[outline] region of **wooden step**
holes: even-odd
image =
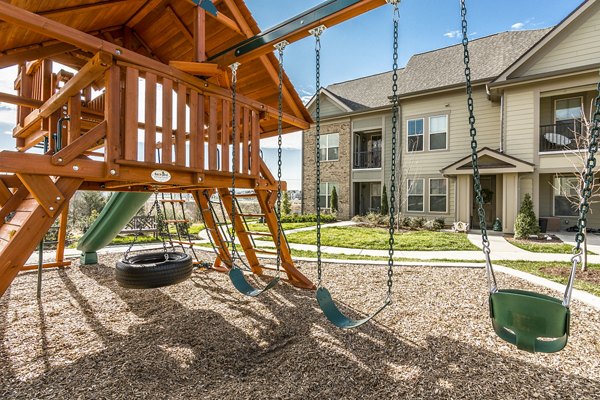
[[[236,213],[237,216],[253,218],[261,218],[265,217],[265,214],[255,214],[251,213],[247,214],[241,213]]]
[[[188,223],[191,221],[187,220],[166,220],[163,222],[170,223]]]
[[[254,249],[254,252],[259,254],[272,255],[276,256],[278,254],[277,251],[266,250],[260,249]]]
[[[184,203],[188,202],[186,200],[176,199],[160,199],[159,201],[163,203]]]
[[[236,194],[235,197],[238,198],[255,198],[257,197],[256,193],[243,193],[241,194]]]
[[[274,236],[270,233],[264,232],[246,231],[242,231],[238,233],[241,234],[246,234],[252,236],[257,236],[270,237]]]

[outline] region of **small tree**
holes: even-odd
[[[384,183],[382,191],[381,206],[381,213],[382,215],[386,215],[389,213],[389,209],[387,191],[386,186]]]
[[[531,196],[528,192],[524,198],[519,212],[516,219],[514,227],[514,238],[519,239],[528,238],[529,236],[538,234],[540,230],[538,220],[533,209],[533,204]]]
[[[282,210],[281,210],[284,215],[290,215],[291,213],[291,205],[287,191],[282,192],[282,199],[281,206]]]
[[[330,204],[331,212],[333,213],[337,213],[339,209],[338,208],[338,197],[337,192],[335,186],[334,186],[331,192],[330,199]]]

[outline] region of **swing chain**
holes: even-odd
[[[481,232],[483,250],[486,260],[486,269],[489,289],[492,294],[497,291],[497,285],[490,257],[490,243],[488,238],[485,217],[484,203],[481,184],[477,150],[478,144],[476,139],[477,131],[475,126],[476,120],[474,113],[474,105],[472,84],[471,80],[470,57],[468,46],[469,41],[468,36],[467,10],[465,0],[461,0],[462,34],[463,37],[462,41],[464,52],[464,62],[465,68],[464,72],[466,80],[466,89],[468,97],[467,103],[468,107],[469,117],[471,144],[471,155],[475,196],[477,201],[479,221]]]
[[[282,233],[281,218],[282,188],[281,182],[282,172],[282,141],[283,119],[283,75],[284,55],[284,51],[289,42],[284,40],[278,43],[274,46],[278,52],[279,60],[279,68],[278,75],[279,79],[278,106],[278,168],[277,175],[278,183],[276,208],[277,222],[277,261],[276,266],[278,272],[280,270],[281,258],[281,237]]]
[[[315,37],[316,73],[316,87],[315,102],[316,106],[315,117],[316,126],[315,127],[316,149],[316,211],[317,221],[316,231],[317,261],[317,285],[320,289],[322,285],[322,265],[321,258],[322,254],[321,249],[321,215],[320,192],[321,174],[320,165],[321,161],[320,144],[320,133],[321,129],[320,122],[320,93],[321,89],[320,76],[320,53],[321,47],[320,36],[326,28],[324,25],[320,26],[310,30],[309,33]]]
[[[393,45],[393,73],[392,77],[393,83],[392,88],[393,92],[392,99],[392,114],[391,161],[390,192],[389,225],[389,239],[388,278],[387,285],[388,289],[386,302],[391,304],[392,298],[393,275],[394,257],[395,234],[396,190],[396,173],[397,131],[399,110],[398,91],[398,61],[399,11],[399,0],[391,0],[387,1],[394,6],[394,22]]]
[[[236,159],[236,134],[237,94],[237,71],[240,64],[238,61],[229,66],[232,72],[232,119],[231,123],[232,129],[232,161]],[[231,185],[231,192],[230,190],[231,199],[231,267],[235,269],[235,263],[234,263],[236,251],[235,242],[236,237],[235,222],[236,215],[235,170],[235,166],[232,164]],[[222,132],[222,134],[226,134],[226,132]]]

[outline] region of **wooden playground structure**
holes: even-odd
[[[308,30],[323,24],[331,26],[385,4],[384,0],[333,0],[262,34],[242,0],[216,0],[208,5],[218,8],[216,13],[206,11],[205,1],[179,0],[39,1],[35,3],[20,1],[0,2],[0,67],[18,66],[18,75],[14,83],[17,94],[0,93],[0,101],[18,105],[16,127],[13,132],[16,151],[0,151],[0,296],[4,293],[25,263],[56,219],[60,218],[60,233],[56,261],[44,267],[63,266],[68,203],[77,190],[191,193],[204,214],[210,194],[219,192],[230,217],[235,206],[230,195],[231,174],[235,174],[236,188],[254,191],[272,236],[279,234],[284,244],[286,239],[278,229],[274,206],[278,183],[260,156],[260,139],[278,135],[278,62],[273,53],[273,45],[284,40],[293,42],[309,35]],[[283,133],[306,129],[310,126],[311,118],[289,80],[285,75],[281,94],[283,98],[282,129]],[[237,236],[253,273],[261,275],[263,270],[239,212],[233,212]],[[295,268],[287,246],[281,246],[281,264],[291,284],[304,288],[314,288],[313,283]],[[237,85],[236,113],[239,135],[232,136],[232,99],[230,63],[240,62]],[[209,212],[203,216],[215,243],[225,242]],[[232,258],[226,246],[221,246],[216,267]],[[47,144],[45,155],[36,150],[43,143]],[[57,69],[57,65],[69,66],[69,70]],[[230,157],[232,145],[239,149]]]

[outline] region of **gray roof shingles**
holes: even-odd
[[[405,68],[399,70],[399,91],[401,96],[459,85],[464,83],[464,75],[463,52],[462,44],[448,47],[415,55],[410,59]],[[548,29],[503,32],[471,41],[469,47],[471,60],[472,80],[477,81],[492,80],[498,76],[550,31],[549,27]],[[389,97],[391,93],[392,71],[334,84],[327,87],[328,90],[351,109],[357,111],[389,105]]]

